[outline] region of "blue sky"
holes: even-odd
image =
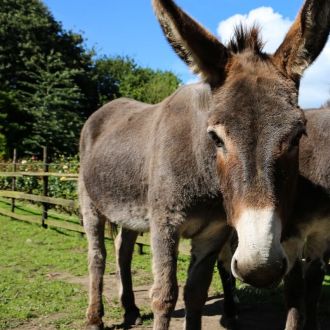
[[[195,79],[189,72],[183,63],[179,60],[165,40],[153,13],[150,0],[43,0],[53,14],[56,20],[60,21],[65,29],[82,33],[89,48],[94,47],[99,55],[128,55],[134,58],[138,64],[156,69],[170,70],[178,74],[185,83]],[[219,37],[219,25],[222,21],[227,29],[221,29],[224,31],[231,30],[231,21],[240,14],[249,21],[251,17],[263,22],[262,26],[268,22],[272,31],[267,31],[269,40],[282,29],[281,34],[285,33],[284,29],[291,24],[302,4],[302,0],[279,1],[271,0],[255,0],[251,1],[243,0],[205,0],[201,1],[177,0],[176,2],[187,12]],[[322,74],[323,94],[316,97],[314,92],[305,92],[306,100],[302,100],[303,106],[317,106],[324,101],[326,88],[330,89],[330,71],[328,76]],[[257,8],[262,8],[257,13],[249,18],[249,13]],[[262,11],[265,6],[273,8],[273,13]],[[318,76],[314,72],[314,82],[310,81],[309,85],[314,86]],[[221,35],[222,39],[226,39],[227,35]]]

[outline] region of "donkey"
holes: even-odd
[[[229,233],[228,224],[237,229],[239,242],[232,263],[233,272],[250,284],[261,287],[269,285],[280,280],[287,270],[287,257],[281,245],[281,232],[287,220],[298,174],[298,142],[305,130],[305,118],[297,103],[300,78],[304,71],[318,56],[325,44],[329,33],[329,0],[307,0],[295,23],[274,55],[264,54],[257,28],[246,29],[238,27],[232,40],[226,47],[170,0],[154,0],[153,5],[158,19],[166,37],[176,52],[203,80],[203,84],[183,87],[159,104],[149,105],[124,98],[108,103],[92,115],[83,127],[80,144],[81,166],[79,182],[79,192],[83,221],[89,244],[88,254],[90,279],[89,304],[87,311],[87,329],[102,329],[103,321],[102,286],[106,255],[104,244],[104,227],[106,218],[130,231],[151,231],[154,283],[151,290],[152,308],[154,315],[154,329],[168,329],[171,315],[176,303],[178,292],[176,273],[177,249],[180,235],[192,239],[192,258],[184,294],[186,312],[185,325],[186,329],[200,329],[202,307],[206,299],[215,260]]]
[[[307,122],[306,127],[307,136],[303,136],[300,142],[299,159],[299,177],[292,219],[286,227],[283,244],[286,252],[289,257],[289,272],[284,278],[284,284],[286,303],[288,310],[286,329],[291,330],[300,329],[303,325],[306,330],[318,330],[317,312],[318,300],[320,295],[325,272],[325,265],[329,262],[330,242],[330,150],[329,146],[330,136],[330,107],[321,109],[312,109],[305,112]],[[230,268],[232,254],[237,244],[237,237],[233,232],[233,236],[229,238],[218,257],[217,265],[224,291],[224,313],[220,323],[231,328],[235,328],[238,315],[237,300],[235,293],[235,280],[231,273]],[[134,242],[130,238],[126,231],[122,230],[116,238],[117,256],[117,269],[124,279],[121,283],[120,297],[124,297],[134,305],[134,298],[132,286],[127,285],[126,276],[130,275],[130,265]],[[127,249],[121,250],[123,238],[127,247],[130,243],[131,250]],[[302,258],[306,259],[303,268]],[[133,320],[125,320],[129,323]]]
[[[297,194],[294,206],[293,219],[283,232],[283,245],[289,259],[289,272],[285,278],[284,284],[286,301],[288,309],[287,329],[301,329],[303,324],[305,330],[318,330],[317,313],[318,300],[320,295],[325,272],[325,260],[328,261],[328,255],[330,244],[330,131],[330,108],[325,109],[311,110],[306,112],[308,136],[302,138],[300,148],[299,166],[300,172],[297,189]],[[303,268],[302,256],[306,260]]]
[[[299,154],[299,177],[293,212],[289,223],[286,227],[282,237],[283,245],[289,260],[288,274],[284,278],[284,290],[288,312],[286,329],[291,330],[303,329],[308,330],[318,330],[317,311],[318,302],[325,273],[325,265],[329,262],[330,242],[330,149],[329,145],[330,137],[330,108],[323,109],[309,110],[305,112],[307,121],[306,127],[307,135],[301,138]],[[228,241],[222,250],[218,260],[218,267],[224,290],[224,323],[233,326],[237,317],[237,301],[235,301],[235,282],[230,273],[230,263],[232,256],[231,243],[236,240],[234,235],[234,240]]]

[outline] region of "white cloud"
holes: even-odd
[[[242,22],[247,26],[251,26],[255,24],[262,28],[262,34],[264,42],[266,42],[265,51],[270,52],[274,52],[283,39],[287,31],[292,23],[289,18],[284,18],[281,14],[277,13],[270,7],[261,7],[256,9],[252,10],[247,14],[243,15],[237,14],[219,23],[217,31],[222,41],[225,43],[232,37],[233,31],[234,26]]]
[[[300,92],[300,96],[299,100],[302,107],[317,107],[325,103],[326,100],[330,99],[330,39],[326,45],[324,50],[313,64],[307,69],[305,74],[301,82]]]
[[[264,48],[266,52],[274,52],[283,40],[286,33],[293,22],[289,19],[276,12],[270,7],[260,7],[250,11],[248,14],[237,14],[219,23],[217,30],[217,32],[222,42],[226,43],[230,39],[233,34],[234,26],[241,22],[249,26],[256,23],[261,27],[261,30],[263,39],[266,43]],[[312,66],[307,70],[301,82],[300,95],[299,103],[303,107],[317,107],[324,103],[330,96],[330,39],[322,53]]]

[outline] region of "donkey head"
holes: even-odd
[[[287,260],[281,245],[281,233],[287,219],[294,193],[295,183],[298,173],[298,152],[299,140],[305,130],[305,118],[298,105],[298,92],[300,79],[304,71],[317,57],[326,43],[330,28],[330,2],[326,0],[307,0],[293,25],[275,54],[271,55],[263,53],[257,27],[253,27],[249,30],[238,27],[232,40],[225,46],[195,21],[186,14],[170,0],[153,0],[155,11],[166,37],[178,55],[210,85],[212,93],[212,108],[209,112],[207,132],[214,141],[219,182],[229,223],[237,230],[239,241],[237,249],[232,260],[232,270],[235,276],[255,286],[268,286],[281,279],[287,268]]]

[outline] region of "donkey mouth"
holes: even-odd
[[[272,279],[270,280],[262,278],[259,279],[251,278],[248,277],[243,280],[243,283],[245,283],[259,289],[271,289],[275,288],[281,283],[282,279],[282,277],[279,278],[275,280]]]
[[[242,281],[242,282],[250,285],[257,288],[273,288],[278,286],[286,272],[287,266],[287,262],[286,258],[283,258],[282,262],[276,262],[275,264],[258,266],[252,268],[244,267],[240,267],[236,260],[234,261],[232,270],[235,277]]]

